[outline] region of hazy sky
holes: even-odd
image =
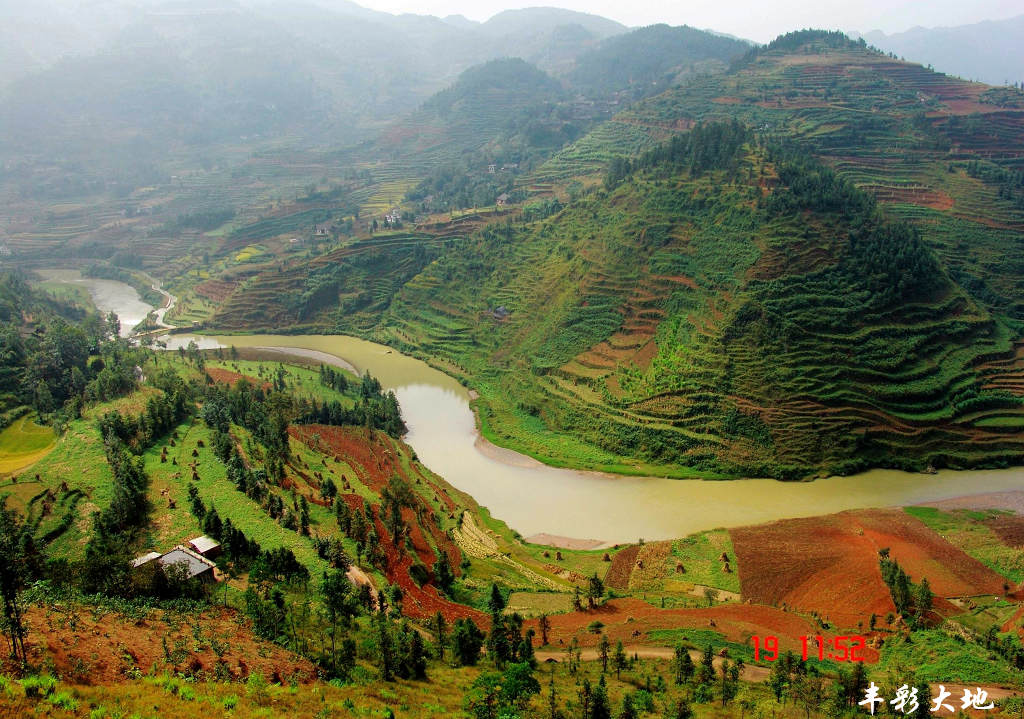
[[[787,31],[807,27],[867,31],[880,29],[888,33],[899,32],[918,25],[928,27],[958,25],[1024,14],[1024,3],[1018,0],[679,0],[672,2],[661,0],[569,0],[524,2],[511,0],[355,0],[359,5],[396,13],[407,12],[436,15],[461,14],[473,20],[484,20],[503,9],[549,5],[602,15],[632,26],[664,22],[674,25],[686,24],[700,28],[708,28],[763,42]]]

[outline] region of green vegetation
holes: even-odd
[[[1006,660],[981,646],[940,630],[918,630],[908,637],[897,637],[887,641],[882,649],[878,669],[883,671],[912,668],[918,678],[928,682],[945,683],[960,681],[1002,683],[1015,683],[1018,673]]]
[[[903,510],[920,520],[951,543],[1014,583],[1024,581],[1024,560],[1018,546],[1000,539],[991,527],[1001,519],[1014,521],[1017,517],[1010,512],[961,510],[945,511],[928,507],[908,507]]]

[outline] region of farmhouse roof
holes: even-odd
[[[202,555],[206,555],[207,553],[220,547],[219,542],[205,535],[203,535],[190,540],[188,544],[193,550]]]
[[[136,558],[131,561],[131,568],[136,569],[156,559],[160,558],[160,553],[152,551]]]
[[[161,556],[157,561],[164,567],[185,563],[187,571],[186,578],[190,579],[211,571],[215,568],[215,564],[201,555],[186,547],[179,545],[169,552]]]

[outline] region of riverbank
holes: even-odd
[[[903,506],[976,494],[1024,489],[1024,471],[1018,469],[957,472],[944,470],[930,476],[882,469],[857,475],[796,483],[762,479],[731,481],[682,481],[657,477],[626,476],[553,467],[528,456],[491,444],[481,433],[472,409],[470,392],[456,380],[419,360],[380,345],[353,337],[322,335],[236,335],[203,337],[207,345],[272,348],[282,352],[344,361],[358,373],[369,371],[397,394],[409,431],[406,440],[424,464],[524,536],[542,535],[610,544],[675,538],[720,527],[731,527],[873,507]],[[178,334],[174,339],[187,343],[190,337]]]

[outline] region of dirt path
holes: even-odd
[[[668,647],[637,645],[627,645],[623,648],[628,657],[636,656],[645,659],[672,659],[674,655],[674,649]],[[764,667],[747,665],[742,675],[743,679],[747,681],[763,682],[767,680],[770,670]],[[542,662],[550,660],[561,662],[566,659],[565,650],[539,650],[535,653],[538,661]],[[597,661],[599,657],[597,649],[593,648],[583,648],[580,653],[583,661]],[[690,650],[690,655],[696,664],[702,658],[702,652],[698,650]],[[720,657],[715,657],[713,663],[716,668],[720,668],[724,659]]]
[[[146,272],[140,273],[150,282],[153,290],[161,294],[165,299],[164,305],[154,311],[155,322],[160,328],[171,329],[173,326],[165,322],[165,314],[172,309],[176,303],[177,298],[162,288],[160,282]]]

